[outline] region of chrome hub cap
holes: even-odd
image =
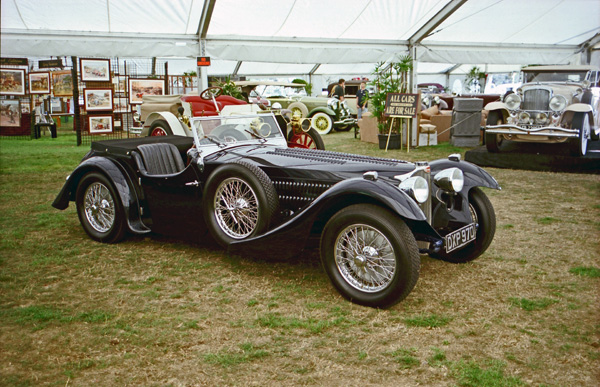
[[[85,215],[88,222],[97,232],[106,232],[110,230],[115,221],[115,204],[111,194],[107,187],[98,181],[89,185],[84,194],[84,200],[83,202]]]
[[[396,272],[396,261],[393,246],[386,236],[378,230],[370,226],[361,224],[356,224],[346,227],[338,236],[334,247],[336,265],[339,272],[347,283],[356,289],[365,292],[371,293],[380,291],[388,287],[393,279]]]
[[[241,239],[250,235],[256,228],[258,221],[258,200],[256,195],[250,186],[243,180],[236,178],[230,178],[223,181],[218,187],[215,195],[214,210],[215,217],[222,231],[228,236],[235,239]]]

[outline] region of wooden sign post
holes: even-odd
[[[386,94],[386,104],[384,112],[384,116],[392,118],[388,135],[388,138],[385,151],[387,152],[389,141],[395,118],[408,118],[409,120],[418,116],[420,109],[420,94],[391,93]],[[407,125],[407,152],[409,152],[410,146],[410,130],[412,125]],[[400,149],[402,149],[402,120],[400,123]]]

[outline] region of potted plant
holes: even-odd
[[[479,67],[475,66],[466,74],[465,80],[465,84],[469,88],[471,93],[479,93],[484,87],[486,76],[485,72],[480,71]]]
[[[376,90],[368,96],[369,109],[377,119],[379,132],[379,143],[380,149],[400,149],[400,129],[402,124],[402,120],[392,120],[384,115],[386,99],[388,93],[406,93],[408,90],[408,75],[412,68],[412,58],[409,54],[399,58],[399,60],[388,65],[383,62],[378,63],[373,71],[374,79],[371,84]]]

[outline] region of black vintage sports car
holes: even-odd
[[[90,237],[100,242],[113,243],[123,238],[126,233],[171,232],[174,226],[197,230],[199,236],[207,228],[214,238],[232,254],[269,254],[281,258],[295,254],[318,241],[323,266],[333,284],[343,296],[357,303],[374,307],[388,307],[404,299],[416,284],[420,267],[420,253],[455,263],[471,261],[481,255],[489,246],[495,233],[495,213],[490,201],[479,187],[501,189],[495,179],[482,169],[453,155],[447,159],[418,163],[309,149],[289,148],[274,116],[269,114],[191,119],[194,137],[171,136],[94,142],[90,151],[70,176],[52,206],[64,210],[74,200],[82,227]]]

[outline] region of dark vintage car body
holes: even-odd
[[[194,137],[167,136],[94,142],[90,151],[70,176],[52,205],[63,210],[74,200],[84,229],[93,239],[104,242],[117,242],[127,232],[142,234],[150,232],[176,233],[179,228],[193,229],[200,236],[205,228],[231,253],[248,255],[269,253],[277,258],[291,256],[307,246],[320,246],[324,266],[336,287],[345,297],[362,304],[379,307],[390,306],[407,296],[417,281],[420,252],[453,262],[465,262],[476,258],[489,246],[495,230],[495,219],[492,206],[478,187],[500,188],[495,179],[482,169],[455,156],[429,163],[419,163],[310,149],[288,148],[272,114],[253,117],[212,117],[211,121],[228,120],[226,125],[209,124],[209,119],[194,119],[194,126],[199,129]],[[396,261],[389,263],[394,268],[389,280],[378,280],[385,269],[371,271],[365,283],[363,274],[370,263],[382,258],[379,245],[389,243]],[[343,247],[331,252],[332,245],[342,246],[344,242],[334,231],[341,227],[361,242],[348,241],[353,246],[352,262],[344,265],[334,257],[346,254]],[[255,137],[248,128],[241,130],[245,137],[232,130],[234,120],[260,120],[260,125],[269,124],[268,133]],[[255,207],[258,219],[248,231],[240,231],[245,217]],[[230,187],[244,188],[251,195],[230,197]],[[476,239],[466,242],[468,232],[477,233]],[[367,236],[373,236],[372,244],[362,242]],[[415,192],[420,189],[421,199],[415,201]],[[458,183],[457,193],[449,184]],[[429,184],[425,189],[414,182]],[[105,225],[105,214],[112,221]],[[459,229],[471,228],[462,232],[462,243]]]

